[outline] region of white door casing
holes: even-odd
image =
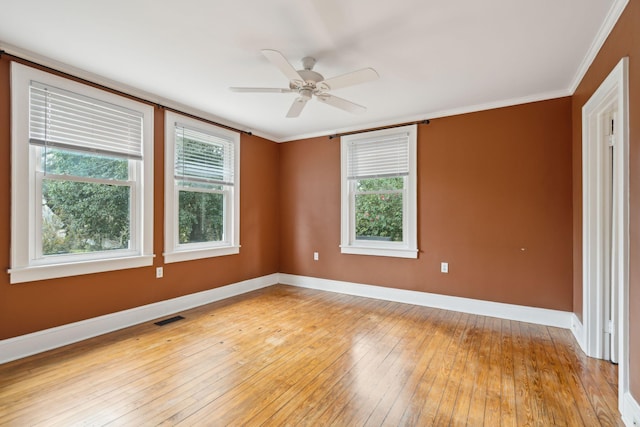
[[[598,358],[609,358],[606,341],[609,337],[608,313],[612,310],[618,312],[613,321],[613,332],[617,334],[617,348],[612,350],[613,355],[619,357],[619,406],[622,411],[623,396],[629,389],[628,378],[629,359],[628,350],[628,330],[629,212],[628,111],[628,58],[623,58],[582,108],[583,240],[583,342],[587,355]],[[606,129],[609,123],[608,116],[616,112],[613,131],[615,140],[611,158]],[[610,302],[607,286],[610,277],[615,294]],[[607,187],[611,182],[606,175],[612,170],[613,183],[610,193]],[[607,218],[610,205],[611,219]],[[606,203],[610,195],[611,204]],[[611,239],[606,238],[609,232]]]

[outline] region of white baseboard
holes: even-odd
[[[0,363],[4,363],[49,350],[155,319],[206,304],[273,285],[278,283],[279,274],[274,274],[255,278],[209,290],[196,293],[97,317],[12,338],[0,340]]]
[[[587,355],[586,346],[586,340],[584,334],[584,328],[582,323],[579,319],[575,313],[571,313],[571,330],[582,351]]]
[[[574,314],[567,312],[435,294],[302,276],[276,273],[201,292],[101,316],[0,341],[0,363],[8,362],[138,324],[202,305],[280,283],[301,287],[424,306],[558,327],[572,330],[582,348],[581,332],[582,326]]]
[[[486,301],[392,288],[302,276],[279,273],[279,283],[320,290],[391,301],[443,309],[467,313],[494,317],[568,329],[571,327],[573,313],[554,310]]]
[[[640,406],[638,403],[628,391],[624,396],[623,402],[622,419],[626,426],[631,427],[636,427],[640,426]]]

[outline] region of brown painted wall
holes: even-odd
[[[280,155],[281,272],[516,304],[572,311],[571,98],[547,101],[433,120],[430,125],[420,125],[418,133],[418,238],[420,252],[418,260],[340,254],[340,144],[338,139],[316,138],[282,144]],[[440,261],[449,261],[450,274],[439,273]],[[320,261],[313,262],[313,251],[319,251]]]
[[[640,0],[631,0],[578,87],[572,98],[573,148],[574,257],[574,283],[573,287],[574,311],[581,316],[583,295],[582,288],[582,171],[581,164],[582,128],[581,109],[611,71],[623,57],[629,56],[629,91],[630,133],[629,161],[630,173],[630,274],[629,280],[630,346],[630,381],[631,391],[636,401],[640,401],[640,263],[636,262],[640,254],[640,224],[638,220],[640,213]]]
[[[4,57],[0,63],[0,340],[64,324],[217,287],[235,282],[279,272],[278,183],[279,148],[277,144],[258,137],[243,135],[241,141],[241,254],[210,259],[164,265],[164,279],[155,279],[155,267],[163,265],[163,169],[164,159],[163,155],[164,113],[160,108],[155,111],[154,251],[156,255],[155,265],[150,267],[10,285],[7,270],[10,264],[10,85],[9,76],[10,62]]]

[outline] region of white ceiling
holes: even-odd
[[[449,115],[462,112],[570,95],[609,31],[624,0],[466,0],[456,1],[410,0],[381,1],[359,0],[120,0],[96,1],[76,0],[1,0],[0,48],[38,60],[121,89],[130,89],[162,104],[177,107],[279,141]],[[313,56],[318,60],[314,69],[328,78],[365,67],[374,67],[380,75],[380,80],[338,90],[331,93],[368,107],[364,114],[353,115],[312,99],[298,118],[284,117],[297,94],[251,94],[230,92],[229,86],[287,87],[288,81],[259,51],[266,48],[280,50],[297,69],[303,56]]]

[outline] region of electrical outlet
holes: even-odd
[[[448,273],[448,262],[441,262],[441,273]]]
[[[318,252],[314,252],[313,255],[313,257],[314,261],[318,261],[319,259],[319,254]]]
[[[162,278],[163,276],[163,267],[157,267],[156,270],[156,278]]]

